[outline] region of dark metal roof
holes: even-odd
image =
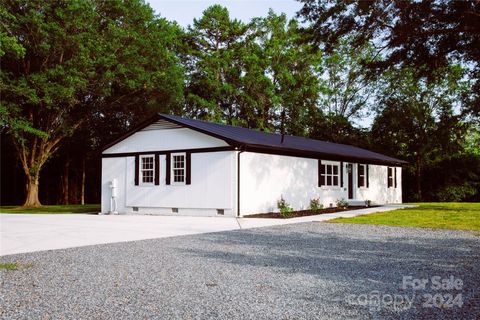
[[[198,120],[189,119],[165,114],[157,114],[157,115],[107,146],[106,148],[124,139],[139,130],[160,119],[164,119],[183,126],[223,140],[241,150],[302,157],[315,158],[327,160],[338,160],[370,163],[373,164],[396,165],[406,164],[407,162],[364,149],[349,145],[334,143],[301,137],[288,135],[284,135],[283,143],[281,134],[269,133],[251,129],[214,123]]]

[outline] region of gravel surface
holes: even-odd
[[[172,319],[352,319],[427,318],[436,319],[457,318],[480,319],[480,235],[469,232],[345,224],[303,223],[272,227],[83,247],[0,257],[1,263],[16,262],[20,267],[16,270],[0,270],[0,319]],[[443,280],[452,277],[462,280],[462,284],[456,283],[457,288],[433,290],[431,279],[434,275]],[[414,290],[410,287],[402,289],[402,276],[410,276],[414,279],[430,279],[424,289]],[[436,305],[428,306],[428,293],[437,299]],[[448,304],[440,306],[443,298]],[[380,295],[380,303],[373,298]]]

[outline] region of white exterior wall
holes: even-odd
[[[319,198],[324,207],[335,206],[338,199],[348,199],[347,187],[348,183],[348,176],[344,161],[343,174],[344,187],[318,187],[318,160],[305,158],[244,152],[241,154],[240,197],[240,210],[243,215],[278,211],[277,202],[281,196],[296,210],[308,209],[311,198]],[[353,184],[354,200],[371,200],[374,204],[395,203],[401,202],[401,168],[397,168],[397,188],[387,188],[387,166],[369,165],[369,188],[357,188],[356,173],[356,165],[354,165]],[[341,162],[333,162],[339,164]]]
[[[108,157],[102,158],[102,213],[110,212],[111,191],[109,184],[113,179],[117,179],[117,209],[118,213],[141,214],[191,215],[217,215],[217,209],[225,209],[225,216],[235,216],[237,212],[237,159],[238,151],[219,151],[215,152],[191,153],[191,185],[166,185],[166,155],[160,154],[160,185],[134,186],[135,168],[134,156]],[[338,199],[348,199],[348,176],[345,161],[343,168],[343,187],[318,187],[318,159],[313,159],[246,152],[241,152],[240,196],[240,209],[241,215],[278,211],[277,202],[281,196],[296,210],[308,209],[311,198],[319,198],[324,207],[335,206]],[[167,151],[219,147],[228,146],[224,141],[186,128],[172,128],[140,131],[104,151],[104,154]],[[398,203],[402,201],[401,180],[401,168],[397,166],[397,188],[387,188],[387,166],[369,165],[369,188],[357,188],[357,164],[353,165],[353,199],[359,201],[370,200],[375,204]],[[171,208],[178,208],[179,213],[173,213]],[[132,211],[135,206],[139,211]]]
[[[219,151],[213,152],[191,153],[191,185],[166,185],[166,154],[161,154],[159,158],[160,184],[144,186],[134,184],[135,172],[135,156],[102,158],[102,214],[110,211],[111,190],[109,184],[113,179],[117,179],[117,209],[118,213],[141,214],[196,215],[217,215],[217,209],[225,209],[225,216],[232,216],[236,214],[236,151]],[[104,153],[142,152],[149,151],[162,151],[205,148],[227,146],[227,144],[223,141],[186,128],[140,131],[106,150]],[[178,208],[179,213],[173,213],[171,208]],[[134,207],[138,207],[138,211],[133,211]]]
[[[181,128],[177,129],[171,129],[155,130],[139,131],[107,149],[102,153],[105,154],[134,152],[171,150],[188,149],[217,147],[228,146],[228,144],[222,140],[203,134],[187,128]]]
[[[387,179],[387,166],[373,165],[369,165],[369,187],[367,188],[362,187],[358,188],[357,187],[356,175],[354,175],[354,198],[360,200],[371,200],[374,204],[402,203],[402,167],[395,167],[396,172],[397,188],[393,187],[388,188]]]

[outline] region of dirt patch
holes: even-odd
[[[346,208],[332,207],[334,208],[327,208],[315,211],[310,210],[306,210],[294,211],[289,213],[288,217],[282,216],[280,212],[274,212],[264,213],[249,215],[245,215],[244,218],[266,218],[285,219],[315,215],[333,213],[347,211],[363,209],[368,208],[364,206],[350,206]],[[368,206],[371,207],[379,207],[377,206]]]

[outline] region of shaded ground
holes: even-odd
[[[64,318],[87,319],[91,318],[114,319],[149,318],[292,319],[314,319],[361,318],[365,319],[406,318],[446,318],[471,319],[480,317],[480,295],[478,291],[480,251],[480,237],[469,232],[359,225],[319,223],[305,223],[290,225],[103,245],[8,256],[0,258],[1,263],[17,262],[18,270],[0,270],[0,318]],[[429,283],[425,290],[402,289],[402,276],[411,276],[415,279],[431,279],[434,275],[446,280],[451,276],[462,280],[461,289],[433,290]],[[462,306],[445,307],[423,306],[425,294],[461,295]],[[411,307],[407,302],[392,304],[388,298],[378,305],[369,300],[370,305],[363,305],[362,294],[363,295],[406,296],[414,301]]]

